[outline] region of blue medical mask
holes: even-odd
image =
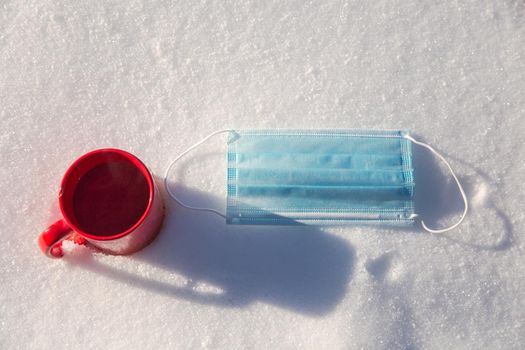
[[[412,224],[417,216],[414,210],[414,194],[415,186],[411,147],[413,142],[427,148],[439,156],[451,170],[449,163],[431,147],[415,140],[404,131],[350,130],[222,130],[208,136],[175,159],[166,172],[166,180],[173,163],[215,134],[228,132],[227,206],[225,215],[213,209],[191,207],[181,202],[171,191],[166,181],[166,190],[178,203],[190,209],[209,211],[224,217],[228,224],[269,224],[273,225],[355,223]],[[465,202],[465,211],[460,221],[451,227],[441,230],[431,230],[422,223],[423,227],[431,232],[443,232],[458,226],[466,213],[468,206],[465,195],[457,178],[452,171]]]

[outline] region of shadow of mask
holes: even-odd
[[[355,251],[345,240],[322,231],[319,227],[307,226],[248,226],[226,225],[224,219],[213,214],[189,210],[176,204],[163,192],[166,202],[166,215],[160,234],[152,244],[129,258],[186,277],[188,282],[184,287],[172,285],[149,277],[118,270],[98,262],[95,254],[69,254],[68,261],[84,268],[126,284],[153,292],[202,304],[235,307],[241,307],[254,302],[263,302],[310,315],[321,315],[330,312],[343,298],[351,281],[355,260]],[[184,201],[193,205],[220,208],[222,200],[208,193],[171,183],[169,187],[175,189]],[[221,293],[199,292],[198,283],[216,287]]]
[[[418,213],[421,219],[431,228],[441,228],[450,225],[463,212],[464,204],[458,188],[451,175],[445,167],[440,167],[440,160],[427,150],[414,144],[413,149],[413,159],[416,185],[415,196],[416,213]]]
[[[427,150],[414,145],[413,152],[416,186],[415,196],[416,212],[423,221],[431,228],[441,228],[455,222],[463,212],[464,204],[458,188],[451,175],[438,159]],[[477,198],[483,192],[484,201],[483,206],[490,211],[494,219],[501,222],[502,230],[499,238],[479,237],[475,231],[472,237],[458,237],[452,233],[437,234],[437,236],[474,249],[498,251],[505,250],[512,246],[513,238],[513,226],[510,219],[496,203],[497,186],[490,176],[464,160],[449,156],[445,156],[470,168],[472,175],[458,176],[470,203],[470,209],[465,220],[472,219],[480,209],[476,204]],[[415,230],[422,230],[417,226]],[[493,243],[487,241],[492,239]]]
[[[502,194],[501,184],[495,180],[486,172],[482,170],[473,164],[461,159],[451,157],[455,161],[460,163],[468,169],[467,174],[461,177],[461,182],[470,201],[468,219],[472,222],[471,229],[461,236],[453,235],[442,235],[443,238],[473,249],[487,251],[503,251],[512,247],[514,240],[514,226],[509,216],[503,209],[504,198]],[[490,227],[488,230],[487,223]]]

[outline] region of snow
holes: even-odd
[[[0,193],[4,196],[0,210],[0,348],[5,349],[173,349],[318,348],[341,349],[520,349],[525,348],[525,257],[523,252],[525,143],[521,142],[525,131],[525,8],[521,0],[452,1],[247,1],[239,2],[103,1],[85,2],[12,0],[0,3]],[[221,218],[208,213],[191,212],[170,201],[164,227],[155,242],[141,252],[127,257],[104,256],[70,244],[65,259],[51,261],[38,252],[36,235],[59,217],[56,192],[62,175],[73,159],[94,148],[118,147],[138,155],[160,179],[174,156],[211,132],[225,128],[346,128],[411,129],[415,137],[433,145],[449,159],[464,185],[472,207],[463,225],[439,237],[415,229],[379,227],[227,227]],[[225,208],[225,139],[219,136],[183,159],[169,180],[172,187],[187,203]],[[440,227],[456,221],[462,209],[461,199],[446,169],[426,151],[415,146],[418,211],[431,227]]]

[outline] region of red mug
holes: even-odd
[[[106,253],[117,255],[126,255],[136,252],[152,242],[158,233],[164,216],[163,201],[152,175],[145,165],[135,156],[122,150],[110,148],[95,150],[84,155],[75,161],[67,170],[62,180],[59,195],[59,206],[63,217],[40,234],[38,241],[41,250],[49,257],[63,257],[61,242],[69,238],[76,243],[91,246]]]

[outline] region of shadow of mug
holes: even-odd
[[[199,303],[233,307],[240,307],[255,302],[264,302],[309,315],[320,315],[328,313],[342,300],[351,280],[355,259],[354,249],[344,240],[324,232],[318,227],[308,226],[246,226],[226,225],[224,219],[213,214],[188,210],[176,204],[163,192],[166,202],[166,216],[160,234],[152,244],[130,258],[186,277],[190,282],[185,287],[176,286],[144,276],[122,271],[98,262],[95,253],[69,254],[66,261],[134,287]],[[220,208],[220,200],[208,193],[171,183],[171,188],[175,188],[188,204]],[[194,286],[199,283],[214,286],[222,292],[218,293],[201,292]]]

